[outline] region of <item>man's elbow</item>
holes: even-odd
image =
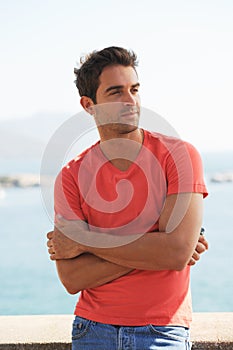
[[[78,293],[82,290],[81,287],[77,286],[79,285],[75,285],[71,283],[69,282],[71,281],[67,281],[63,280],[61,281],[66,290],[69,294],[74,295]]]
[[[167,268],[168,270],[181,271],[186,268],[190,260],[190,252],[183,247],[185,246],[180,246],[182,247],[176,247],[176,249],[172,250],[168,256],[171,258],[167,259]]]
[[[186,260],[184,261],[176,262],[178,263],[174,266],[174,270],[177,271],[182,271],[187,265],[188,264]]]
[[[70,287],[65,287],[67,292],[72,295],[74,295],[80,292],[80,290],[76,288]]]
[[[179,271],[181,271],[186,268],[190,260],[190,254],[185,254],[185,253],[183,250],[177,257],[177,258],[174,265],[174,270]]]
[[[182,271],[187,265],[190,259],[189,259],[187,254],[185,254],[184,250],[170,249],[163,257],[159,262],[157,258],[156,257],[151,262],[150,260],[150,265],[145,267],[145,269],[154,270],[165,270]]]
[[[176,244],[173,247],[172,252],[170,255],[171,257],[170,262],[173,266],[173,269],[177,271],[181,271],[186,268],[189,263],[194,251],[195,251],[195,247],[193,247],[193,244],[187,241],[185,242],[182,240],[176,240]]]
[[[187,265],[186,261],[184,261],[181,259],[177,260],[169,263],[170,264],[165,264],[165,266],[160,269],[162,270],[169,270],[178,271],[182,271]]]

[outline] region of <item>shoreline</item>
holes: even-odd
[[[39,187],[40,185],[40,176],[37,174],[32,174],[26,173],[28,174],[22,174],[8,175],[0,176],[0,189],[15,187],[25,188],[28,187]]]

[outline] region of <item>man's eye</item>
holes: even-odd
[[[110,95],[114,95],[119,94],[122,92],[117,90],[116,91],[112,91]]]

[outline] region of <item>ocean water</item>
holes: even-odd
[[[47,253],[46,240],[46,233],[52,229],[53,225],[43,205],[40,188],[10,188],[5,190],[5,197],[0,199],[0,284],[0,314],[4,315],[31,314],[72,314],[78,296],[69,295],[59,281],[56,272],[55,263],[50,261]],[[205,170],[205,174],[209,195],[205,200],[204,226],[209,243],[209,251],[202,255],[200,262],[192,267],[191,278],[191,285],[194,311],[200,312],[205,311],[233,311],[233,256],[232,252],[233,242],[233,183],[212,183],[209,178],[216,172],[223,171],[233,171],[233,153],[202,154]],[[40,160],[21,159],[13,160],[0,159],[0,175],[10,173],[30,172],[35,173],[39,172]]]

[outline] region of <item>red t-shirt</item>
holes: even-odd
[[[126,171],[122,171],[113,166],[101,151],[99,142],[84,152],[65,166],[57,178],[55,186],[55,213],[60,215],[69,220],[83,220],[87,222],[91,231],[97,232],[100,238],[102,233],[109,233],[123,237],[138,233],[154,232],[158,231],[158,220],[167,195],[188,192],[202,193],[204,197],[208,194],[204,183],[202,164],[199,154],[193,146],[176,138],[149,132],[144,130],[144,141],[141,149],[135,161]],[[120,325],[136,326],[149,324],[160,325],[178,325],[190,327],[192,312],[190,290],[190,269],[188,265],[183,271],[164,271],[134,270],[128,274],[99,287],[87,289],[81,292],[75,311],[76,315],[99,322]]]

